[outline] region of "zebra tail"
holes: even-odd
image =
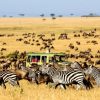
[[[16,76],[16,85],[20,87],[19,80],[20,80],[18,76]]]

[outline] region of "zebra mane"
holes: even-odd
[[[72,69],[73,68],[77,68],[82,69],[81,64],[79,64],[76,60],[75,62],[71,64]]]
[[[99,72],[100,72],[100,68],[94,67],[96,66],[91,65],[90,67],[93,69],[98,71]]]

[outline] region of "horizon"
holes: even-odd
[[[3,0],[2,2],[1,0],[0,11],[0,16],[9,17],[9,16],[14,17],[18,17],[21,15],[19,14],[24,14],[24,17],[38,17],[42,14],[43,14],[47,17],[49,17],[52,12],[53,14],[54,12],[55,16],[63,15],[64,17],[71,16],[72,13],[74,16],[78,16],[87,15],[91,13],[98,15],[100,15],[100,5],[99,7],[100,1],[98,0],[91,0],[93,1],[89,0],[88,1],[84,0],[78,0],[74,1],[72,0],[68,1],[64,0],[57,1],[59,0],[51,0],[49,1],[45,0],[39,1],[41,0],[32,1],[34,0],[20,0],[22,1],[18,0]]]

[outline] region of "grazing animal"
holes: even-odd
[[[73,69],[70,69],[70,70],[74,69],[72,70],[80,70],[84,75],[85,73],[81,65],[80,63],[79,65],[79,63],[75,61],[75,62],[71,64],[71,68]],[[92,85],[89,78],[86,80],[84,80],[85,85],[86,83],[86,88],[89,89],[94,87]],[[85,61],[84,66],[87,66],[86,62]]]
[[[4,48],[1,48],[0,52],[1,51],[6,51],[8,49]]]
[[[95,67],[92,65],[91,66],[84,68],[84,72],[87,74],[91,75],[94,79],[98,87],[100,87],[100,69]]]
[[[31,70],[29,70],[28,73],[28,81],[36,82],[35,78],[36,74],[35,76],[35,71]]]
[[[74,49],[74,46],[71,42],[69,45],[70,49]]]
[[[35,80],[37,84],[44,83],[48,84],[49,82],[53,83],[53,81],[51,77],[47,74],[43,74],[40,70],[37,70],[35,73]]]
[[[80,42],[78,41],[75,42],[77,43],[75,44],[80,45]]]
[[[83,72],[79,70],[64,71],[60,71],[58,70],[53,66],[49,64],[45,64],[47,65],[43,65],[41,69],[43,74],[44,73],[45,73],[51,76],[54,83],[56,85],[55,88],[58,88],[56,87],[60,85],[63,86],[64,89],[66,89],[65,85],[76,84],[77,84],[77,91],[80,87],[81,85],[83,88],[87,88],[87,83],[86,85],[87,79],[86,81],[85,76]]]
[[[8,71],[0,71],[0,85],[1,83],[4,87],[5,89],[6,87],[5,83],[8,82],[13,86],[19,86],[19,84],[17,76],[15,73]]]
[[[27,79],[29,72],[27,70],[23,70],[15,69],[17,70],[12,70],[10,71],[16,74],[18,79],[20,80],[23,79]]]

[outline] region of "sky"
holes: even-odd
[[[9,16],[19,16],[17,15],[21,13],[23,14],[24,12],[25,16],[38,16],[43,13],[44,14],[46,15],[44,16],[49,16],[51,12],[52,13],[55,13],[55,15],[59,15],[68,16],[72,13],[77,16],[84,15],[91,13],[94,13],[100,15],[100,0],[0,0],[0,16],[6,15]]]

